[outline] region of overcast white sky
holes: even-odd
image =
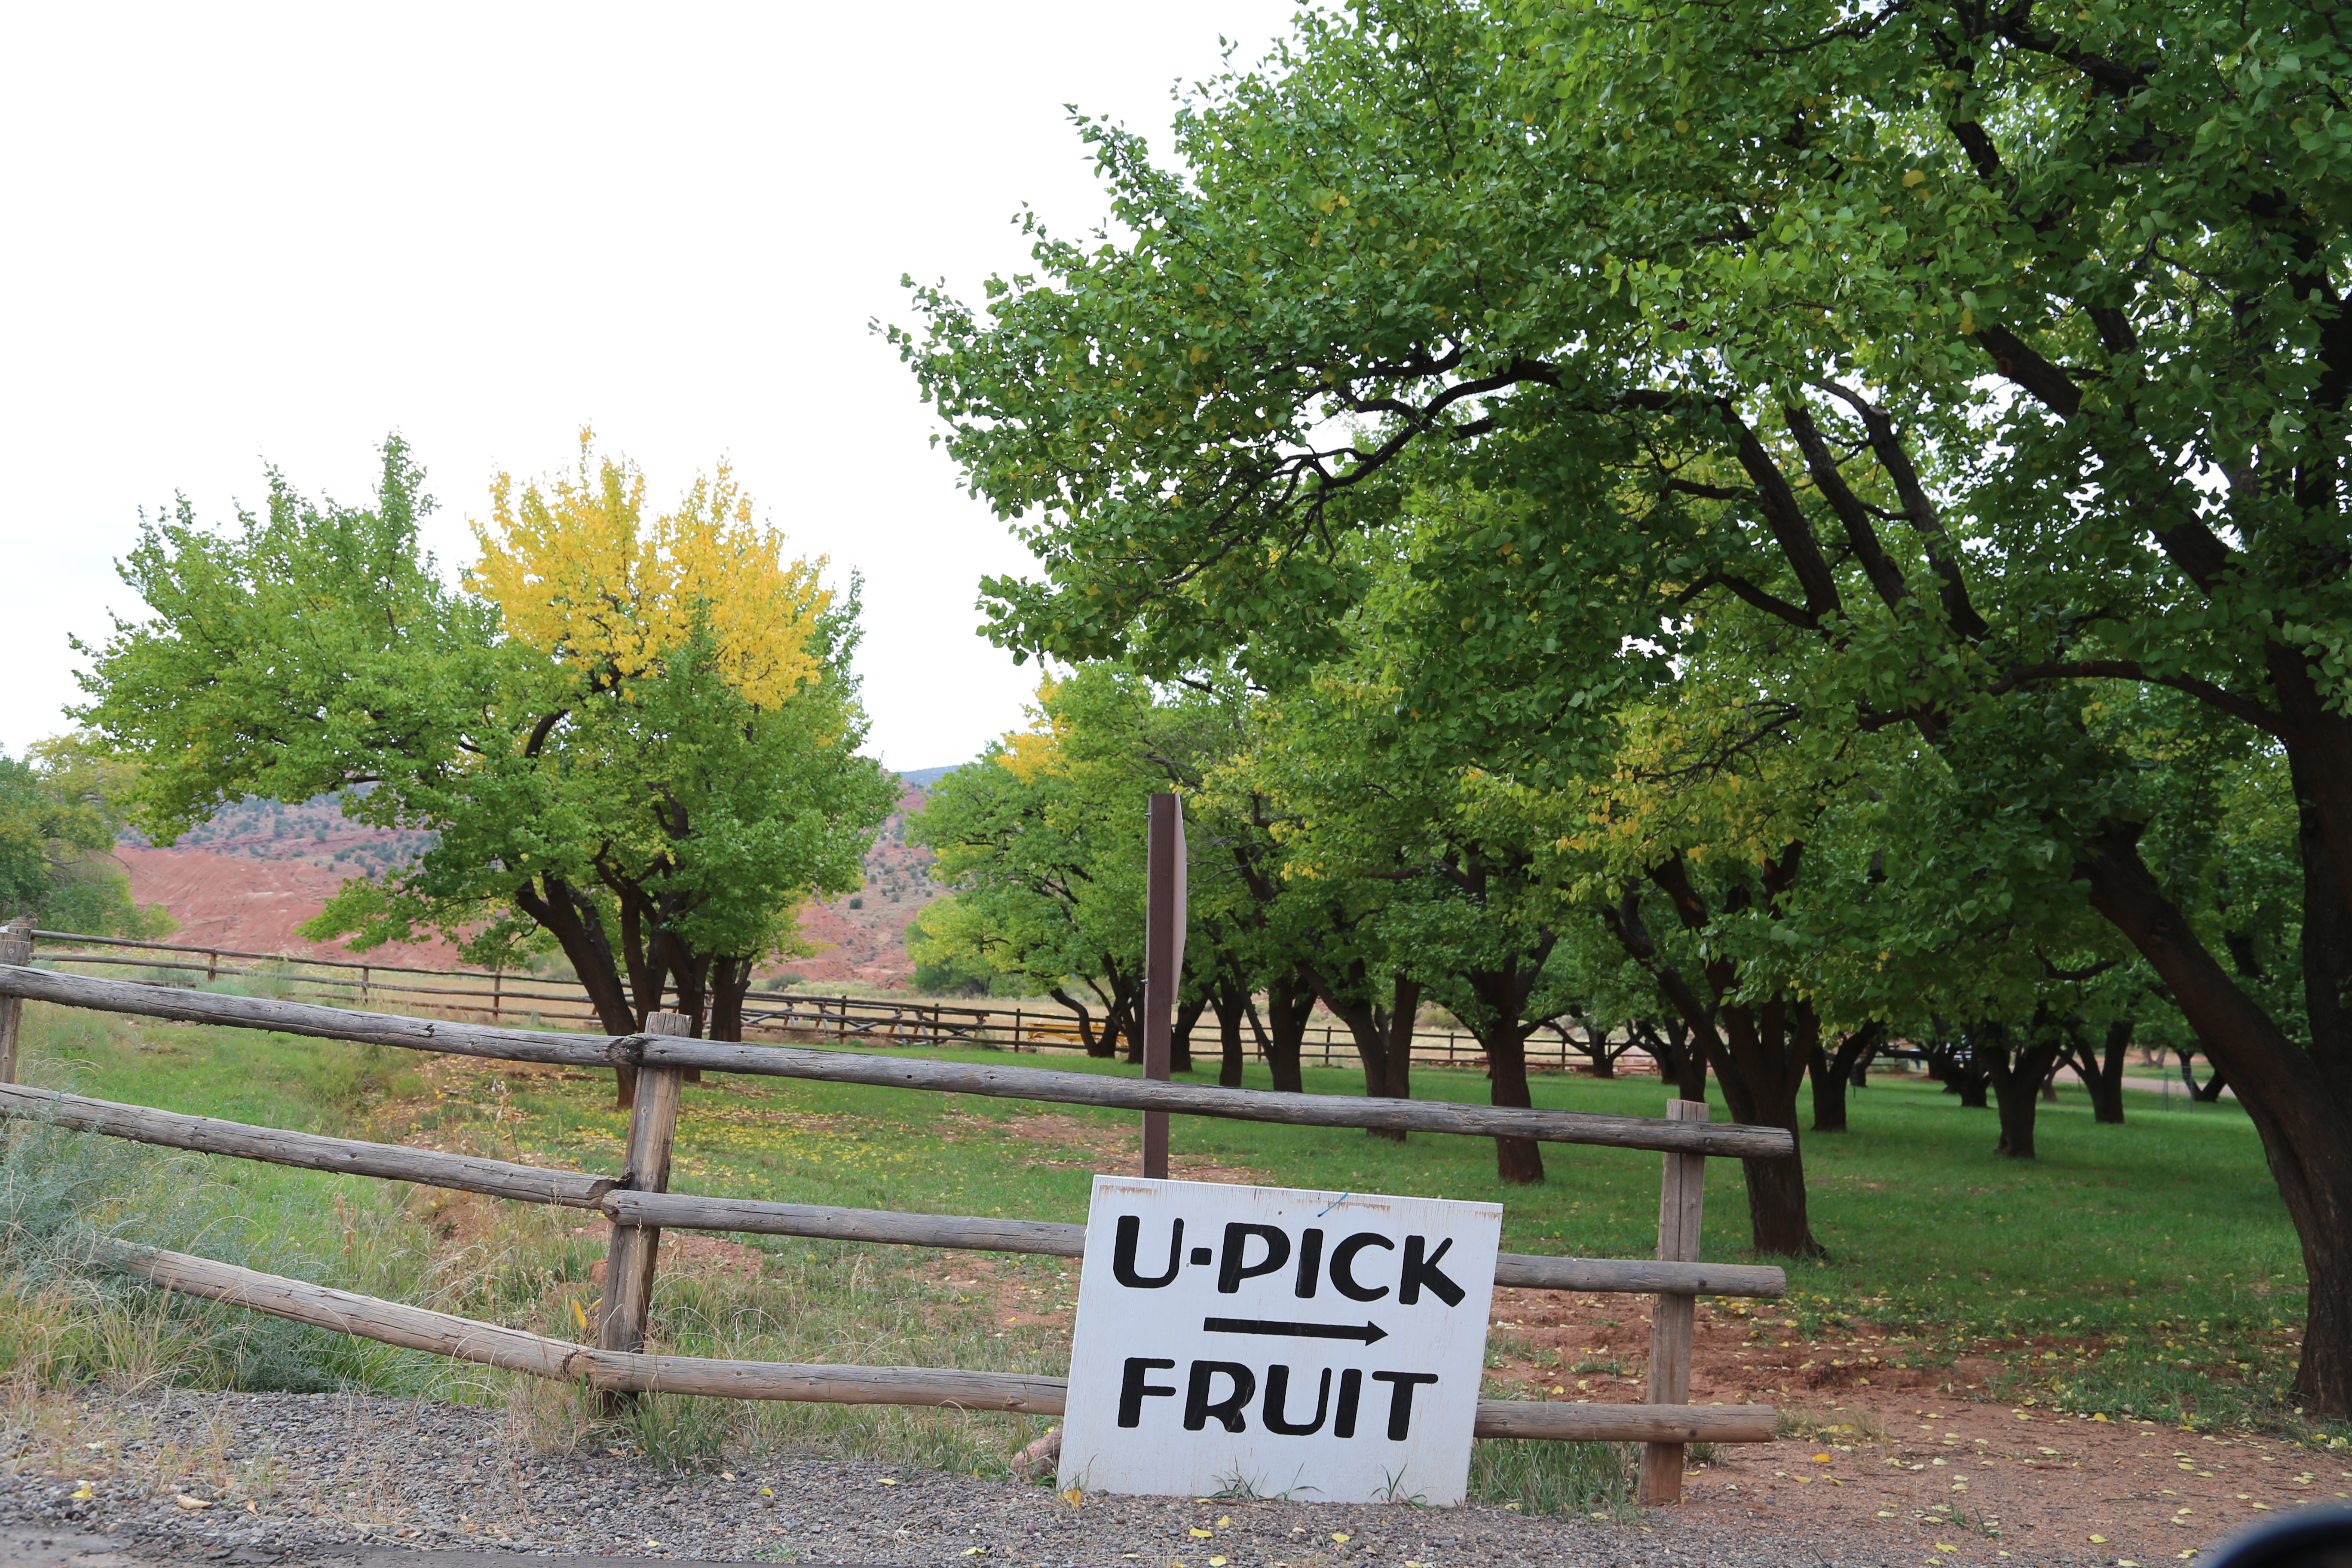
[[[0,743],[12,752],[62,728],[74,689],[68,633],[102,639],[110,612],[142,613],[110,565],[133,540],[139,512],[184,490],[210,520],[262,496],[265,459],[306,490],[363,499],[387,431],[410,438],[441,503],[430,541],[446,568],[471,558],[466,527],[497,468],[540,474],[567,462],[581,422],[640,462],[662,501],[722,452],[795,543],[866,577],[865,675],[875,754],[900,769],[958,762],[1019,720],[1035,675],[974,636],[977,579],[1030,563],[984,508],[958,490],[908,377],[866,322],[909,318],[899,277],[945,278],[963,291],[1024,259],[1011,217],[1025,200],[1064,233],[1091,226],[1104,205],[1062,105],[1121,118],[1165,148],[1171,85],[1214,70],[1223,35],[1254,60],[1287,24],[1288,0],[1216,0],[1178,7],[1003,0],[985,5],[11,5],[0,22],[0,550],[9,655],[0,684]]]

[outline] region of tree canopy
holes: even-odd
[[[1740,715],[1698,770],[1784,746],[1783,792],[1834,782],[1884,744],[1916,786],[1859,796],[1856,837],[1808,815],[1764,858],[1786,871],[1851,842],[1839,881],[1930,916],[1914,948],[1948,958],[1994,943],[2061,971],[2070,952],[2137,956],[2234,1086],[2260,1131],[2305,1245],[2312,1303],[2299,1392],[2318,1411],[2352,1407],[2352,557],[2346,515],[2352,370],[2346,217],[2352,215],[2352,121],[2341,103],[2352,42],[2329,6],[2126,2],[2074,11],[1756,0],[1710,6],[1376,0],[1341,15],[1307,13],[1275,59],[1210,83],[1179,123],[1176,169],[1118,127],[1086,122],[1123,237],[1037,237],[1033,273],[992,283],[981,308],[920,289],[921,327],[898,336],[971,483],[1026,531],[1043,574],[987,587],[994,636],[1071,659],[1119,655],[1160,672],[1230,658],[1277,690],[1349,654],[1353,611],[1394,583],[1389,682],[1429,764],[1561,791],[1611,770],[1622,715],[1644,704]],[[1798,923],[1791,882],[1677,910],[1709,933],[1771,921],[1789,947],[1827,958],[1834,931]],[[2267,925],[2211,897],[2222,828],[2257,827]]]
[[[392,879],[349,881],[306,933],[373,944],[429,926],[459,940],[473,961],[508,963],[551,943],[562,949],[612,1033],[632,1032],[666,999],[731,1038],[754,963],[795,948],[793,910],[806,898],[857,886],[861,856],[895,798],[878,766],[855,753],[865,727],[847,659],[856,639],[856,598],[823,588],[817,562],[792,561],[722,465],[668,512],[648,517],[643,476],[624,460],[598,457],[584,431],[576,468],[541,485],[497,479],[478,565],[453,588],[417,546],[417,521],[430,505],[404,443],[388,441],[377,494],[366,508],[305,500],[273,472],[268,507],[225,531],[203,527],[184,501],[146,528],[121,572],[153,612],[94,649],[85,721],[144,768],[134,799],[140,822],[164,841],[241,794],[294,801],[344,788],[346,813],[378,825],[432,829],[435,845]]]

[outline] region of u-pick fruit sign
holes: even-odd
[[[1322,1501],[1414,1500],[1455,1505],[1465,1497],[1502,1210],[1498,1205],[1096,1176],[1092,1194],[1061,1450],[1059,1485],[1129,1494],[1199,1496],[1227,1489]]]

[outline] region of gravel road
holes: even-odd
[[[1921,1550],[1776,1530],[1769,1538],[1726,1521],[1654,1511],[1639,1524],[1519,1515],[1507,1510],[1089,1498],[1076,1508],[1048,1489],[868,1463],[782,1458],[747,1460],[730,1473],[665,1475],[635,1453],[539,1454],[516,1440],[506,1415],[495,1410],[372,1396],[173,1393],[74,1405],[20,1432],[0,1465],[0,1525],[21,1545],[26,1530],[108,1538],[14,1561],[32,1568],[115,1568],[111,1552],[268,1562],[459,1567],[480,1553],[596,1556],[608,1568],[635,1558],[883,1565],[1003,1563],[1056,1568],[1557,1568],[1705,1563],[1717,1568],[1832,1568],[1920,1561]]]

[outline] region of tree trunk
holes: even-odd
[[[2086,1050],[2080,1051],[2077,1072],[2092,1100],[2095,1123],[2120,1125],[2126,1121],[2122,1086],[2126,1055],[2136,1026],[2130,1019],[2109,1025],[2102,1060],[2092,1062]]]
[[[2138,854],[2137,826],[2112,823],[2089,843],[2078,870],[2090,883],[2090,902],[2119,930],[2157,972],[2235,1090],[2259,1136],[2302,1245],[2308,1286],[2307,1317],[2294,1394],[2313,1415],[2336,1420],[2352,1415],[2352,1047],[2344,1015],[2343,984],[2352,974],[2352,924],[2300,765],[2295,767],[2305,889],[2304,958],[2306,1005],[2315,1048],[2304,1050],[2230,977],[2162,889]]]
[[[1706,1056],[1691,1026],[1676,1014],[1656,1020],[1636,1020],[1631,1026],[1644,1049],[1660,1066],[1662,1080],[1676,1089],[1676,1098],[1705,1103],[1707,1071]]]
[[[1401,973],[1392,980],[1391,1001],[1389,1016],[1389,1042],[1386,1058],[1386,1079],[1381,1092],[1388,1097],[1404,1100],[1412,1098],[1412,1058],[1414,1032],[1423,987],[1419,981]],[[1405,1141],[1405,1134],[1399,1132],[1398,1142]]]
[[[1326,1006],[1347,1026],[1364,1072],[1368,1098],[1392,1095],[1391,1055],[1394,1032],[1392,1011],[1370,1000],[1360,989],[1341,990],[1319,965],[1308,964],[1300,966]],[[1401,1129],[1366,1129],[1369,1137],[1397,1142],[1407,1142],[1407,1133]],[[1399,978],[1394,982],[1395,994],[1402,996],[1410,985],[1412,1006],[1417,1006],[1419,985]],[[1359,972],[1348,975],[1351,987],[1361,986],[1365,977]],[[1409,1053],[1411,1030],[1409,1016],[1404,1040]],[[1404,1067],[1403,1081],[1409,1085],[1409,1061]],[[1410,1098],[1408,1094],[1395,1094],[1394,1098]]]
[[[2037,1018],[2023,1044],[2014,1042],[2006,1025],[1985,1023],[1971,1030],[1971,1039],[1996,1099],[2000,1131],[1995,1152],[1998,1156],[2021,1159],[2036,1158],[2034,1134],[2039,1094],[2043,1081],[2055,1062],[2060,1048],[2053,1026]]]
[[[2179,1052],[2179,1073],[2191,1099],[2200,1103],[2217,1103],[2228,1085],[2225,1075],[2217,1065],[2203,1086],[2196,1081],[2193,1067],[2195,1050],[2184,1049]]]
[[[1790,1004],[1784,995],[1759,1005],[1731,1004],[1740,986],[1733,961],[1719,955],[1709,958],[1705,970],[1722,1029],[1697,1029],[1700,1020],[1683,1011],[1708,1051],[1736,1121],[1783,1128],[1797,1146],[1782,1160],[1743,1160],[1749,1202],[1752,1243],[1757,1252],[1814,1257],[1822,1251],[1810,1230],[1796,1105],[1819,1036],[1819,1018],[1810,1000]],[[1669,898],[1686,930],[1705,931],[1712,920],[1680,857],[1650,868],[1650,878]],[[1793,843],[1760,867],[1767,908],[1777,911],[1802,861],[1803,844]],[[1726,898],[1727,911],[1748,907],[1749,895],[1736,884]]]
[[[1740,1084],[1749,1103],[1745,1115],[1733,1107],[1739,1121],[1786,1129],[1796,1146],[1787,1158],[1742,1160],[1750,1209],[1752,1247],[1760,1253],[1811,1258],[1823,1251],[1811,1231],[1796,1100],[1818,1043],[1818,1020],[1810,1002],[1790,1005],[1778,999],[1760,1007],[1723,1007],[1728,1052],[1739,1070],[1728,1075],[1717,1068],[1728,1100],[1734,1081]]]
[[[1592,1076],[1598,1080],[1615,1078],[1614,1062],[1625,1047],[1613,1051],[1610,1047],[1608,1027],[1595,1016],[1580,1007],[1570,1006],[1567,1024],[1556,1019],[1547,1020],[1547,1026],[1561,1036],[1563,1042],[1587,1057]],[[1580,1023],[1583,1028],[1583,1037],[1578,1037],[1575,1026]]]
[[[657,929],[653,935],[654,955],[658,964],[668,972],[677,994],[673,1009],[689,1019],[689,1037],[702,1037],[709,997],[709,978],[712,963],[710,956],[691,952],[683,942],[665,929]],[[640,1028],[645,1027],[643,1018],[659,1008],[659,997],[640,1015]]]
[[[1236,983],[1221,988],[1213,995],[1213,1005],[1219,1026],[1221,1050],[1219,1082],[1222,1087],[1237,1088],[1242,1086],[1245,1056],[1242,1029],[1248,1006],[1248,995]]]
[[[1488,1060],[1492,1104],[1500,1107],[1530,1108],[1532,1103],[1525,1051],[1526,1031],[1517,1016],[1494,1015],[1479,1035]],[[1546,1180],[1539,1144],[1533,1139],[1497,1137],[1496,1142],[1497,1178],[1506,1184],[1538,1184]]]
[[[1813,1132],[1843,1132],[1848,1130],[1847,1090],[1857,1071],[1885,1038],[1885,1026],[1874,1022],[1842,1037],[1833,1056],[1817,1044],[1810,1054],[1808,1071],[1812,1091]]]
[[[740,1042],[742,1037],[744,1001],[752,977],[753,959],[748,955],[718,958],[713,964],[710,1013],[709,1037],[716,1041]]]
[[[1531,1106],[1524,1042],[1538,1026],[1524,1017],[1559,933],[1546,931],[1535,948],[1514,954],[1498,967],[1465,972],[1463,977],[1479,1002],[1486,1017],[1475,1022],[1475,1032],[1486,1052],[1493,1105],[1527,1108]],[[1529,1139],[1496,1138],[1497,1177],[1507,1184],[1531,1184],[1545,1180],[1539,1145]]]
[[[1176,1010],[1171,1034],[1171,1072],[1189,1072],[1193,1070],[1191,1039],[1192,1031],[1207,1005],[1207,999],[1203,996],[1186,1002],[1181,1002]]]
[[[1088,1058],[1108,1058],[1115,1055],[1116,1042],[1107,1028],[1098,1036],[1089,1010],[1064,989],[1058,986],[1049,990],[1047,995],[1076,1015],[1082,1044]]]
[[[516,889],[515,904],[527,916],[556,938],[607,1035],[625,1036],[638,1034],[640,1026],[601,921],[593,902],[553,874],[543,874],[537,886],[528,880]],[[616,1106],[626,1109],[634,1104],[636,1069],[626,1066],[616,1068]]]
[[[1972,1039],[1955,1041],[1947,1039],[1930,1056],[1928,1065],[1930,1075],[1943,1083],[1945,1092],[1956,1094],[1964,1109],[1986,1109],[1989,1080],[1981,1060],[1983,1054]]]
[[[1278,1092],[1304,1092],[1301,1061],[1303,1037],[1315,999],[1313,984],[1298,973],[1276,976],[1268,988],[1268,1032],[1261,1042],[1270,1068],[1273,1089]]]

